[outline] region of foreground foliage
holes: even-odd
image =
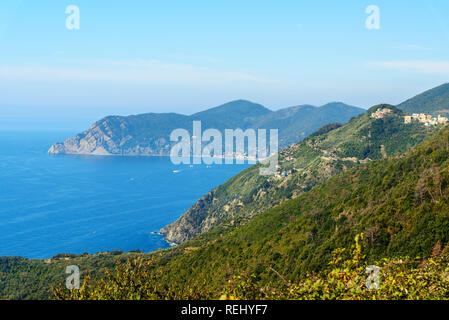
[[[262,299],[315,300],[449,300],[449,246],[442,250],[440,244],[436,244],[430,258],[426,259],[404,257],[400,259],[383,259],[373,266],[368,264],[362,252],[362,245],[356,236],[356,243],[353,249],[352,257],[344,259],[345,249],[337,249],[333,252],[333,256],[328,269],[319,273],[310,273],[304,280],[297,282],[291,282],[284,280],[284,286],[280,288],[273,288],[269,286],[258,286],[253,277],[239,277],[232,280],[230,286],[222,297],[226,299]],[[369,272],[378,267],[378,277]]]
[[[117,261],[125,262],[129,258],[134,259],[138,253],[127,253],[116,251],[112,252],[105,252],[89,255],[90,254],[72,255],[58,255],[46,260],[29,259],[18,257],[0,257],[0,299],[15,300],[40,299],[41,300],[54,298],[50,286],[59,283],[65,280],[68,275],[66,272],[66,268],[71,265],[75,265],[79,267],[82,272],[89,272],[91,279],[98,279],[104,276],[105,270],[114,266]]]
[[[379,271],[378,275],[366,273],[375,266],[369,266],[363,254],[362,235],[358,235],[350,257],[345,259],[346,249],[338,249],[333,252],[333,256],[327,269],[318,273],[311,273],[303,280],[290,282],[273,269],[270,270],[283,280],[280,285],[276,286],[260,284],[256,276],[243,274],[232,278],[225,287],[220,299],[233,300],[273,299],[304,300],[423,300],[436,300],[449,299],[449,245],[443,251],[439,242],[435,246],[431,256],[427,259],[405,257],[401,259],[381,259],[376,267]],[[53,289],[56,299],[79,300],[129,300],[152,299],[218,299],[206,291],[203,292],[193,285],[188,285],[187,289],[174,295],[170,288],[161,286],[157,269],[152,261],[140,258],[130,259],[125,263],[118,263],[114,271],[106,271],[106,278],[91,283],[88,276],[79,290],[66,290],[63,286]]]

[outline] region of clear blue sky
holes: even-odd
[[[246,99],[261,103],[272,109],[301,104],[321,105],[331,101],[341,101],[365,108],[381,102],[396,104],[421,91],[449,81],[449,0],[401,1],[346,1],[322,0],[310,1],[216,0],[212,1],[72,0],[1,0],[0,5],[0,126],[54,119],[69,119],[78,127],[107,114],[131,114],[145,112],[177,112],[190,114],[235,99]],[[65,7],[74,4],[80,8],[80,30],[67,30]],[[377,5],[380,10],[380,30],[369,30],[364,26],[368,15],[365,11],[368,5]]]

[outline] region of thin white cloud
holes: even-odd
[[[403,71],[420,73],[425,74],[430,74],[449,75],[449,61],[380,61],[376,62],[372,62],[368,63],[368,67],[374,68],[378,68]]]
[[[274,83],[278,81],[259,76],[236,71],[218,70],[188,64],[172,63],[163,62],[156,60],[133,59],[127,60],[87,60],[66,60],[56,66],[30,64],[22,65],[0,65],[0,79],[31,81],[29,80],[46,81],[81,81],[91,82],[96,81],[115,82],[140,83],[144,84],[151,83],[162,83],[177,84],[181,83],[196,84],[226,84],[238,82],[267,83]]]
[[[427,47],[419,45],[413,44],[404,44],[395,46],[393,47],[396,49],[408,51],[436,51],[437,49],[435,48]]]
[[[178,54],[173,54],[169,55],[169,57],[183,61],[191,61],[195,63],[205,63],[216,64],[221,63],[224,61],[221,59],[204,55],[194,55],[182,53],[176,53]]]

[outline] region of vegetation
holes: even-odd
[[[251,193],[251,184],[239,189],[229,187],[244,180],[250,170],[230,180],[220,192],[227,192],[228,201],[233,197],[244,203],[243,210],[248,210],[251,199],[261,199],[263,212],[247,220],[234,214],[231,219],[211,226],[208,231],[176,247],[147,254],[113,252],[95,255],[59,255],[48,261],[29,260],[18,258],[3,258],[0,262],[0,297],[11,299],[28,298],[47,298],[51,286],[64,282],[66,265],[78,265],[87,275],[81,289],[69,292],[60,286],[52,288],[57,299],[217,299],[368,299],[447,299],[449,224],[449,126],[434,133],[420,125],[403,127],[400,110],[394,109],[394,114],[380,121],[365,115],[351,120],[349,124],[310,138],[281,154],[281,168],[286,171],[291,161],[300,168],[309,162],[309,172],[302,171],[301,180],[282,183],[304,190],[290,199],[281,184],[269,191],[286,200],[277,206],[274,202],[265,202],[272,194]],[[376,290],[366,288],[366,268],[369,264],[381,267],[380,287]],[[338,163],[342,166],[325,181],[325,174],[307,188],[301,187],[320,172],[319,167],[330,164],[336,169]],[[373,159],[343,159],[349,152],[369,154]],[[406,148],[432,135],[408,152]],[[201,204],[205,209],[210,205],[206,196]],[[375,151],[382,146],[383,152]]]
[[[264,284],[273,284],[280,280],[270,269],[276,270],[289,281],[304,277],[308,272],[319,271],[332,257],[332,252],[339,248],[348,248],[357,233],[365,233],[366,254],[368,262],[374,262],[380,259],[404,256],[419,257],[429,256],[435,243],[448,244],[449,237],[449,129],[445,128],[432,138],[406,154],[358,166],[330,179],[299,197],[285,202],[255,217],[246,224],[227,228],[217,227],[195,239],[167,251],[159,258],[158,263],[164,271],[160,278],[161,282],[183,285],[201,280],[207,281],[206,289],[216,295],[220,294],[229,277],[241,272],[253,275]]]
[[[126,116],[109,116],[96,122],[87,130],[74,137],[68,139],[63,143],[55,143],[48,152],[52,154],[102,154],[125,155],[169,155],[171,147],[170,136],[171,132],[182,127],[191,133],[193,121],[201,121],[203,130],[210,128],[217,129],[224,135],[224,129],[279,129],[279,146],[283,148],[300,141],[323,125],[334,121],[346,122],[352,117],[360,114],[365,110],[340,103],[332,103],[319,108],[310,106],[287,108],[274,112],[258,104],[243,100],[237,100],[190,116],[172,113],[158,114],[154,113]]]
[[[288,177],[264,177],[259,174],[259,166],[254,166],[242,172],[225,183],[212,191],[191,207],[178,221],[162,229],[162,231],[170,241],[181,243],[211,229],[215,226],[232,225],[247,221],[266,210],[282,203],[287,200],[299,197],[327,179],[348,169],[363,163],[402,153],[423,141],[434,133],[436,129],[426,127],[420,123],[404,124],[403,112],[391,105],[379,105],[371,108],[368,112],[353,119],[343,126],[335,125],[326,126],[305,140],[282,151],[279,157],[279,172],[286,172]],[[392,108],[393,114],[382,119],[371,119],[370,114],[380,108]]]
[[[125,290],[125,296],[131,295],[122,283],[145,283],[146,294],[138,293],[140,297],[176,299],[201,298],[205,299],[221,297],[229,299],[277,298],[282,299],[444,299],[448,297],[447,267],[449,235],[449,128],[444,128],[430,139],[405,154],[361,165],[334,177],[301,196],[266,211],[244,224],[226,228],[218,227],[180,246],[151,255],[151,264],[144,273],[132,274],[125,270],[140,270],[139,262],[129,262],[98,284],[86,284],[83,288],[89,295],[80,296],[55,290],[58,298],[113,298],[112,292]],[[367,265],[376,265],[382,268],[380,289],[373,291],[365,287]],[[350,248],[354,238],[358,239],[352,253],[342,248]]]
[[[45,299],[54,298],[51,290],[51,286],[65,281],[68,274],[66,274],[66,266],[75,265],[79,267],[82,274],[90,273],[90,279],[96,279],[103,276],[107,268],[112,268],[117,261],[121,261],[125,262],[128,258],[135,258],[138,253],[108,252],[91,255],[86,254],[80,255],[59,255],[47,260],[33,260],[17,257],[0,257],[0,299],[16,300],[33,299]]]
[[[240,276],[231,280],[226,288],[222,299],[271,299],[294,300],[444,300],[449,299],[449,246],[442,251],[439,243],[436,244],[431,256],[427,259],[405,257],[400,259],[383,259],[374,265],[368,265],[363,254],[362,247],[356,236],[356,243],[354,247],[352,257],[344,259],[345,249],[343,248],[334,250],[329,266],[322,272],[308,274],[306,278],[296,282],[285,281],[278,287],[273,287],[269,285],[261,286],[256,282],[254,277]],[[379,270],[377,274],[371,271],[375,269]]]
[[[270,283],[262,285],[255,275],[242,274],[234,277],[224,286],[223,292],[219,298],[225,300],[257,300],[262,299],[303,300],[434,300],[449,299],[449,245],[443,251],[439,242],[435,246],[429,258],[425,259],[404,257],[400,259],[383,259],[375,265],[368,265],[363,254],[363,233],[356,236],[352,254],[349,258],[345,258],[346,249],[342,248],[334,250],[331,260],[326,269],[318,273],[309,273],[303,280],[288,281],[274,269],[271,270],[283,281],[276,286]],[[105,300],[182,299],[218,299],[205,290],[203,291],[191,283],[180,292],[160,285],[159,277],[160,273],[156,271],[153,261],[145,260],[140,257],[133,260],[129,258],[126,263],[117,263],[115,270],[106,272],[106,278],[95,282],[91,282],[89,276],[85,277],[83,284],[80,289],[68,290],[63,286],[53,288],[53,293],[57,299],[70,300]]]
[[[409,114],[414,113],[423,113],[436,115],[445,113],[449,113],[449,83],[447,83],[427,91],[412,98],[404,102],[397,107]]]

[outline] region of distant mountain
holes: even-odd
[[[366,111],[359,108],[353,107],[340,102],[333,102],[318,108],[310,105],[305,105],[283,109],[267,116],[262,117],[256,126],[263,128],[279,128],[280,144],[283,147],[299,142],[318,129],[326,124],[340,122],[345,123],[353,117],[357,116]]]
[[[332,103],[322,107],[306,106],[293,107],[274,112],[259,104],[243,100],[238,100],[188,116],[172,113],[157,114],[153,113],[129,116],[109,116],[95,123],[87,130],[61,143],[55,143],[49,150],[49,154],[79,154],[102,155],[169,155],[171,144],[169,137],[173,129],[182,128],[192,132],[193,120],[201,121],[203,130],[210,128],[214,128],[223,132],[226,129],[248,128],[259,129],[279,129],[279,144],[281,148],[300,141],[322,126],[331,122],[346,122],[353,117],[362,113],[366,110],[340,103]]]
[[[425,113],[435,115],[442,114],[449,114],[449,83],[447,83],[442,85],[424,92],[398,105],[398,108],[409,114],[414,113]]]
[[[273,115],[276,112],[274,112],[259,104],[258,104],[243,100],[239,100],[230,102],[217,107],[206,110],[195,114],[190,117],[191,121],[198,120],[208,124],[208,126],[220,130],[241,127],[239,128],[246,129],[252,126],[260,117]]]
[[[196,203],[175,222],[165,227],[161,231],[169,241],[181,243],[220,225],[232,225],[252,219],[256,215],[289,199],[296,198],[331,177],[357,165],[379,159],[385,158],[409,149],[431,135],[437,129],[419,123],[405,124],[402,111],[391,105],[379,105],[372,108],[367,112],[353,119],[345,125],[337,124],[327,125],[300,143],[291,146],[280,152],[279,161],[279,173],[285,173],[286,176],[266,177],[259,175],[259,164],[247,169],[207,194]],[[374,119],[370,115],[379,108],[388,108],[392,110],[391,114],[382,119]],[[305,106],[299,110],[313,110],[313,107]],[[335,105],[327,108],[334,109]]]

